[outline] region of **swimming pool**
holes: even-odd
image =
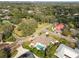
[[[39,50],[45,50],[46,46],[40,43],[36,43],[35,47]]]

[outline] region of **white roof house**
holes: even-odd
[[[59,44],[61,45],[57,48],[56,53],[55,55],[60,58],[79,58],[79,51],[78,53],[79,50],[77,48],[73,49],[63,44]]]
[[[33,13],[33,10],[29,10],[28,13]]]

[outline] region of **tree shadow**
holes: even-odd
[[[7,47],[3,47],[5,48],[3,49],[5,52],[7,56],[7,58],[10,58],[11,56],[11,48],[9,46],[5,46]]]

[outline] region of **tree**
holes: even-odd
[[[33,19],[27,19],[29,20],[26,19],[22,21],[18,26],[17,30],[22,31],[23,35],[21,36],[28,36],[34,33],[35,31],[36,26],[37,28],[37,22]]]
[[[8,21],[4,21],[2,22],[3,26],[2,24],[3,28],[2,26],[4,32],[3,33],[3,38],[4,40],[2,41],[6,41],[6,39],[8,39],[12,34],[12,32],[14,29],[13,25]]]
[[[21,20],[20,18],[13,17],[15,18],[10,19],[9,21],[14,24],[18,24],[22,21]]]
[[[46,17],[45,15],[45,20],[44,21],[48,23],[53,23],[55,20],[55,16],[53,15],[47,15]]]
[[[10,58],[11,56],[11,51],[10,47],[6,46],[8,47],[6,47],[3,49],[5,53],[7,56],[7,58]]]
[[[0,51],[0,58],[7,58],[7,56],[6,52],[2,49]]]

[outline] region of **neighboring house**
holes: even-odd
[[[78,31],[74,29],[71,28],[70,30],[75,37],[78,33]]]
[[[72,49],[72,48],[67,46],[63,44],[59,44],[61,45],[57,48],[55,55],[60,58],[79,58],[79,49],[75,48],[76,49]]]
[[[47,47],[50,43],[54,44],[58,42],[57,41],[49,38],[44,35],[42,35],[35,38],[36,39],[31,40],[31,44],[30,45],[31,47],[35,47],[39,50],[45,50],[46,47],[47,49]]]
[[[29,10],[28,12],[29,14],[34,12],[32,11],[34,10]]]
[[[11,47],[10,44],[6,43],[1,43],[0,46],[0,50],[6,48],[7,47]]]
[[[2,12],[5,13],[9,13],[11,11],[8,9],[2,9]]]
[[[76,14],[72,14],[75,16],[79,15],[78,13],[74,13]]]
[[[64,29],[64,24],[62,23],[57,23],[56,25],[55,23],[55,28],[57,32],[61,32],[62,29]]]
[[[2,19],[11,19],[11,16],[3,16],[5,17],[1,18]]]
[[[53,25],[52,27],[52,31],[61,32],[62,28],[63,30],[64,28],[65,27],[63,23],[55,23],[54,27]]]

